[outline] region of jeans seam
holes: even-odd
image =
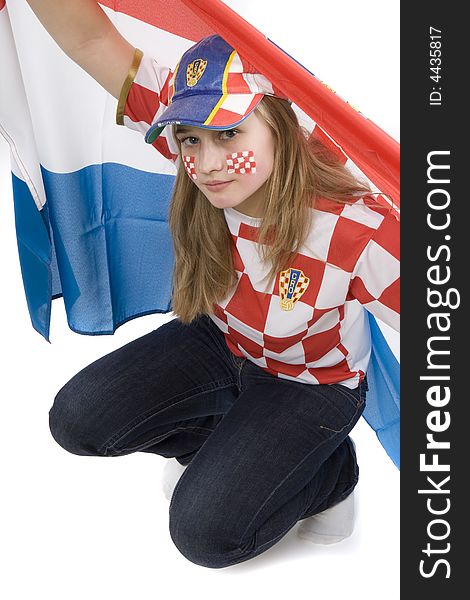
[[[250,558],[253,558],[257,556],[261,553],[260,550],[269,544],[273,544],[282,538],[295,524],[289,526],[286,530],[274,538],[256,547]],[[236,548],[235,550],[224,553],[224,558],[228,558],[228,561],[224,561],[228,565],[220,565],[220,569],[224,566],[229,566],[231,563],[231,559],[240,557],[241,554],[243,558],[247,554],[247,550],[243,550],[242,548]],[[217,559],[221,559],[219,554],[211,555]]]
[[[299,521],[304,519],[298,519],[297,522],[291,525],[277,536],[256,547],[255,551],[250,558],[254,558],[260,554],[262,549],[266,546],[275,543],[288,533],[288,531],[294,527]],[[240,553],[245,556],[246,551],[241,548],[237,548],[237,549],[224,556],[232,558]],[[341,499],[344,499],[353,491],[356,484],[355,484],[341,496]],[[257,535],[257,532],[253,535]],[[215,558],[219,558],[218,556]],[[340,502],[341,500],[337,501]]]
[[[193,398],[203,393],[210,391],[217,391],[237,384],[233,377],[219,381],[215,386],[213,383],[194,388],[191,392],[198,391],[189,395],[187,393],[178,394],[170,398],[164,406],[160,406],[158,410],[152,409],[144,413],[137,416],[105,441],[97,451],[102,453],[103,449],[112,449],[124,436],[137,427],[143,424],[144,422],[170,407],[176,406],[180,403]],[[184,396],[177,402],[172,402],[180,396]]]
[[[361,407],[357,407],[356,411],[349,421],[341,430],[337,431],[329,429],[331,431],[335,434],[330,437],[314,448],[305,456],[303,460],[298,463],[284,478],[269,495],[262,504],[256,512],[247,526],[240,539],[242,540],[246,534],[249,528],[257,516],[261,511],[265,505],[273,495],[284,483],[313,453],[319,449],[325,444],[332,441],[334,437],[339,435],[345,428],[350,426],[351,422],[356,418]]]
[[[319,425],[320,428],[323,429],[339,434],[340,433],[346,428],[349,427],[350,423],[355,419],[358,413],[358,412],[363,411],[362,410],[364,406],[364,402],[359,402],[355,405],[355,409],[356,409],[354,414],[351,418],[340,430],[336,430],[324,425]]]
[[[336,433],[340,433],[349,425],[350,421],[348,423],[344,425],[341,429],[337,430],[336,430],[325,425],[318,424],[320,425],[318,426],[322,429],[330,431]],[[353,416],[352,418],[354,418]]]
[[[237,369],[238,367],[236,360],[238,357],[231,351],[226,342],[225,335],[212,320],[206,313],[202,316],[207,319],[209,334],[215,342],[220,347],[224,354],[228,353],[229,357]],[[244,357],[243,362],[246,360]],[[222,338],[220,337],[222,334]]]
[[[360,390],[358,392],[358,398],[351,394],[351,395],[346,391],[340,388],[344,387],[346,386],[341,386],[341,384],[332,384],[337,391],[351,402],[352,401],[357,409],[363,402]],[[346,388],[349,389],[351,388]]]
[[[335,436],[331,436],[331,437],[325,440],[320,444],[314,448],[291,470],[269,495],[262,504],[256,512],[248,524],[240,538],[242,540],[246,534],[253,522],[266,504],[274,494],[294,472],[315,452],[321,448],[325,444],[331,441]],[[350,422],[355,418],[353,417]]]
[[[246,360],[247,359],[242,359],[242,361],[239,366],[238,369],[238,388],[240,392],[242,391],[243,387],[241,373],[242,375],[242,370],[245,364]]]
[[[206,436],[206,434],[198,430],[203,429],[212,433],[213,429],[208,428],[188,426],[189,427],[180,427],[180,426],[162,434],[157,436],[151,440],[134,447],[126,448],[125,447],[125,451],[131,451],[133,452],[141,450],[153,445],[165,439],[171,435],[179,431],[191,431],[198,435]],[[112,445],[105,448],[105,454],[109,451],[122,452],[122,450],[116,450],[115,446],[119,440]]]
[[[358,475],[355,475],[352,481],[350,480],[341,482],[337,482],[337,485],[347,483],[351,485],[340,495],[335,504],[326,509],[323,509],[322,511],[318,511],[312,514],[307,514],[307,516],[302,516],[300,520],[306,519],[316,515],[320,512],[323,512],[323,510],[327,510],[332,507],[339,503],[343,500],[350,495],[355,488],[358,482]],[[315,499],[317,502],[317,506],[321,506],[322,503],[327,499],[329,494],[324,494],[317,499]],[[309,506],[306,506],[302,514],[308,513]]]
[[[243,367],[245,364],[247,359],[244,357],[238,357],[230,351],[230,356],[232,360],[232,362],[237,370],[237,386],[240,392],[242,391],[242,387],[241,374]]]

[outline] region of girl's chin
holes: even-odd
[[[214,199],[210,199],[211,204],[215,207],[220,209],[233,208],[235,209],[242,204],[243,201],[235,201],[232,199],[228,200],[230,199],[225,200],[221,198],[217,198],[216,200]]]

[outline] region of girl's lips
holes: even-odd
[[[206,187],[211,191],[217,191],[225,189],[232,181],[227,181],[229,182],[224,182],[213,184],[205,184]]]

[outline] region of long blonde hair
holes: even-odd
[[[272,130],[275,150],[273,170],[266,183],[265,212],[259,228],[257,242],[261,260],[270,262],[268,277],[270,285],[279,272],[285,269],[303,244],[311,225],[311,217],[316,198],[323,198],[347,204],[372,191],[367,183],[359,180],[319,141],[308,137],[308,132],[300,126],[296,115],[288,101],[266,95],[256,109]],[[214,304],[223,300],[238,281],[233,264],[232,255],[233,240],[225,220],[223,209],[214,207],[186,174],[184,166],[180,164],[176,178],[169,213],[169,224],[172,235],[175,255],[173,277],[172,310],[181,322],[189,323],[200,314],[207,314],[214,311]]]

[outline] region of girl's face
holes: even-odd
[[[181,157],[189,177],[211,203],[218,208],[236,207],[237,210],[253,217],[262,217],[264,213],[265,184],[273,169],[274,157],[274,138],[266,121],[255,111],[238,126],[231,129],[221,131],[181,125],[176,127],[176,136],[181,143]]]

